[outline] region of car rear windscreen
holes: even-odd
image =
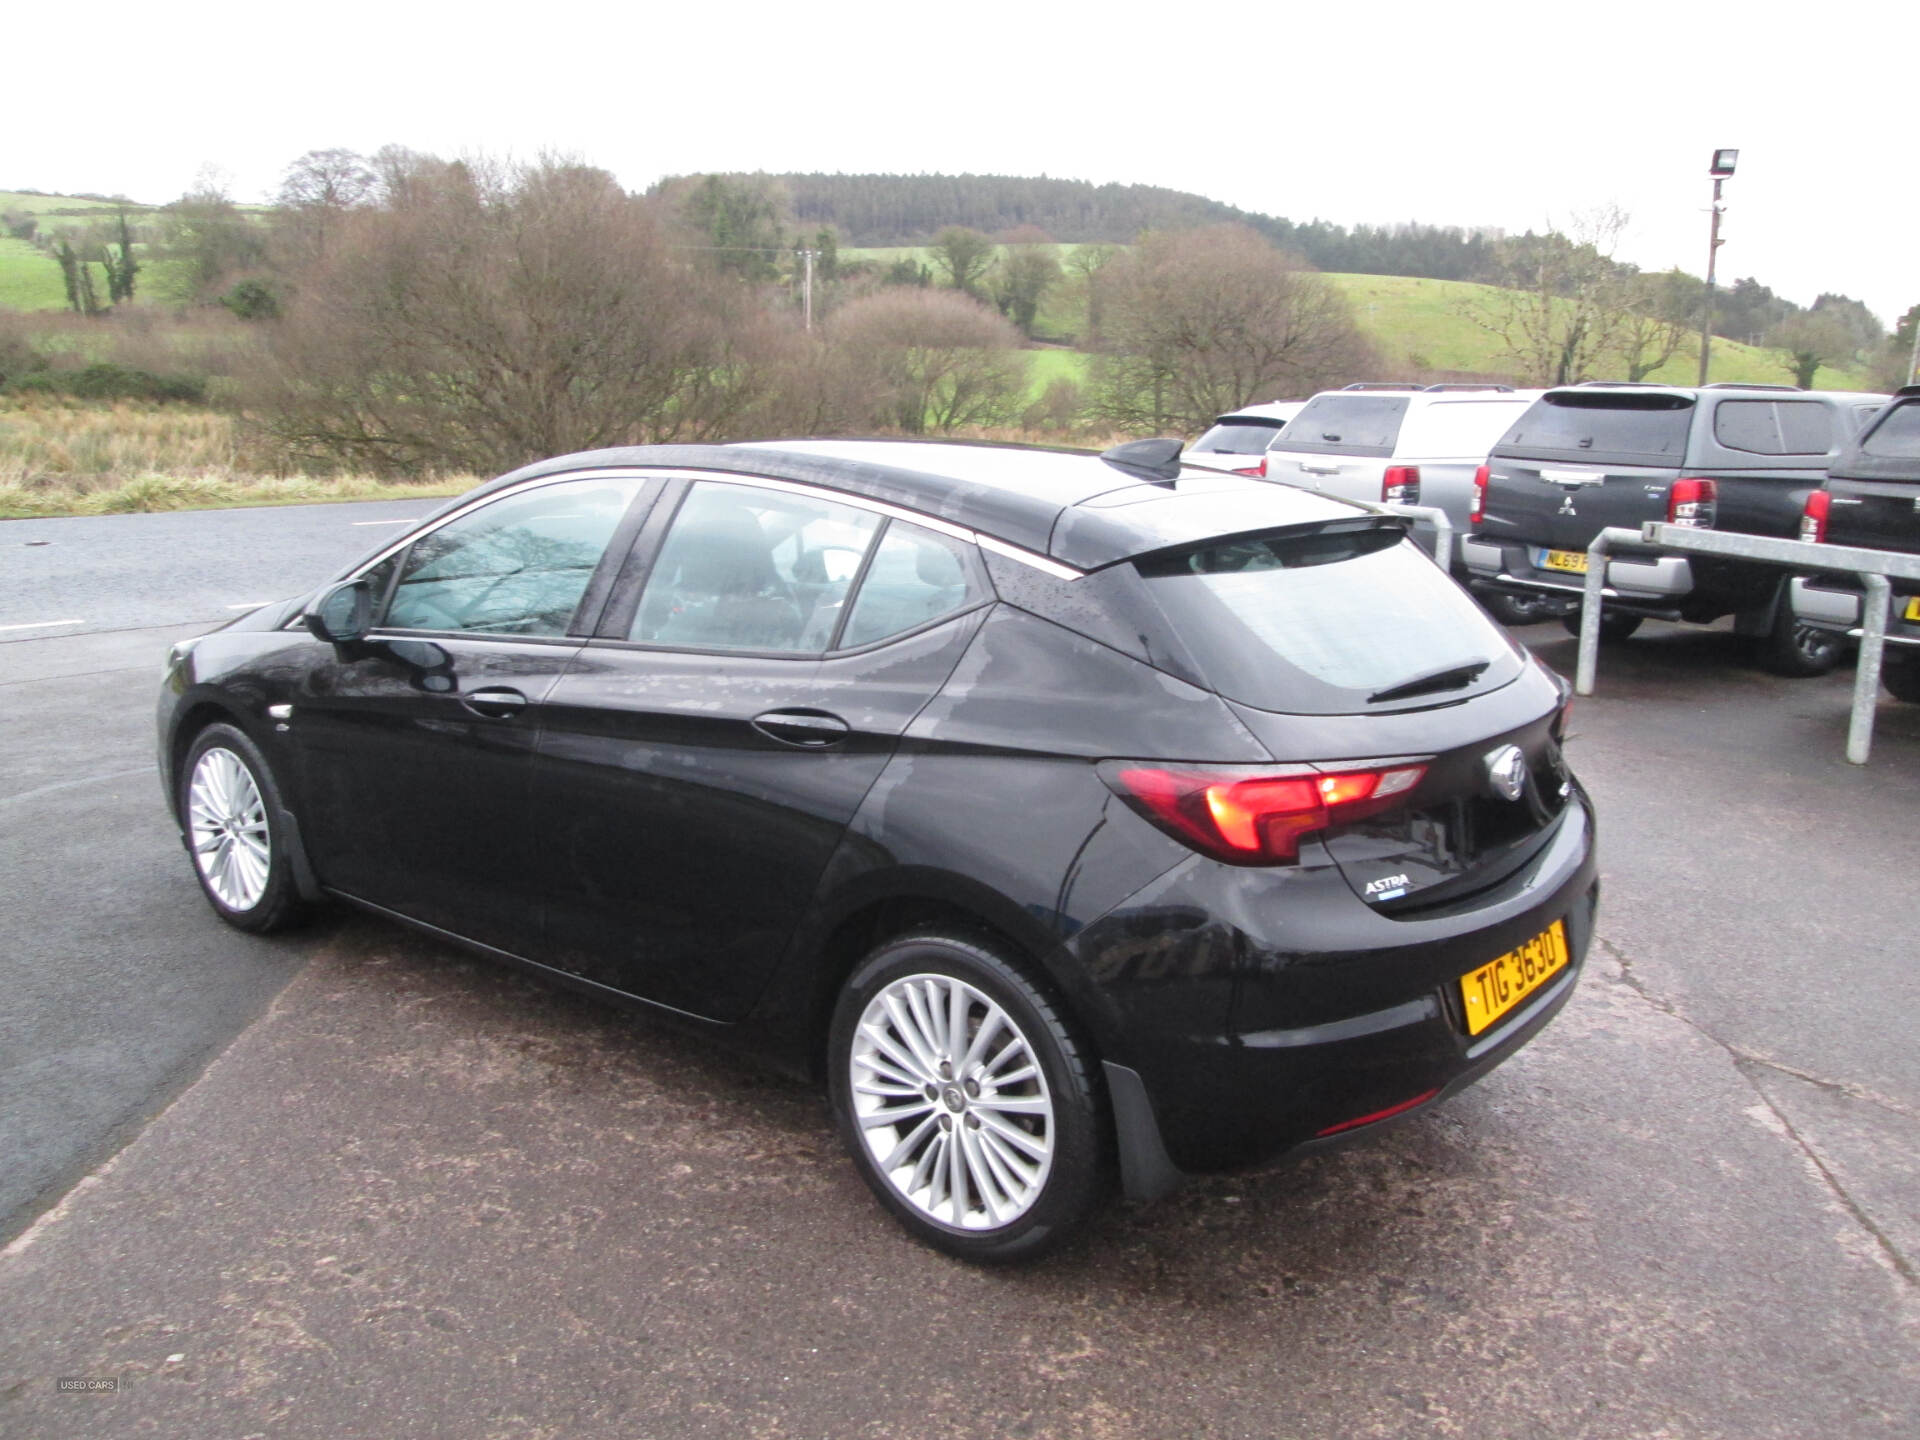
[[[1258,454],[1264,452],[1282,427],[1281,423],[1254,419],[1234,419],[1219,421],[1195,442],[1191,449],[1232,454]]]
[[[1209,684],[1228,698],[1259,709],[1293,714],[1342,714],[1450,701],[1509,682],[1521,667],[1508,639],[1471,598],[1393,525],[1228,539],[1139,559],[1135,568]],[[1411,700],[1374,703],[1371,696],[1453,668],[1485,666],[1470,683]]]
[[[1341,392],[1320,395],[1310,400],[1288,426],[1284,448],[1319,453],[1338,453],[1382,457],[1391,455],[1409,404],[1406,396],[1372,395]]]
[[[1906,404],[1893,409],[1865,439],[1861,447],[1863,454],[1877,457],[1911,459],[1920,459],[1920,404]]]
[[[1660,393],[1644,394],[1572,390],[1544,395],[1516,422],[1495,447],[1503,453],[1538,454],[1658,464],[1678,464],[1684,456],[1695,403],[1692,397]]]

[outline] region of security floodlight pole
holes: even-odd
[[[1722,243],[1719,234],[1723,180],[1733,174],[1738,154],[1738,149],[1718,149],[1713,152],[1709,173],[1714,178],[1711,211],[1709,257],[1706,274],[1698,384],[1704,386],[1708,381],[1713,312],[1713,299],[1717,251]]]

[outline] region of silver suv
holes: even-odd
[[[1223,470],[1242,475],[1265,476],[1268,448],[1278,444],[1287,424],[1304,408],[1306,401],[1288,400],[1259,404],[1251,404],[1217,418],[1212,426],[1182,453],[1182,463]]]

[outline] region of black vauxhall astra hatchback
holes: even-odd
[[[319,590],[174,648],[158,709],[163,780],[201,884],[223,919],[269,931],[321,897],[338,896],[595,992],[663,1009],[827,1084],[846,1145],[879,1199],[918,1237],[960,1256],[993,1261],[1038,1255],[1083,1222],[1115,1175],[1130,1198],[1153,1197],[1190,1172],[1258,1163],[1414,1110],[1472,1082],[1538,1032],[1570,995],[1591,936],[1597,889],[1591,807],[1561,757],[1565,691],[1406,538],[1402,519],[1261,481],[1178,468],[1171,442],[1142,442],[1102,456],[922,443],[802,442],[613,450],[544,461],[479,487]]]

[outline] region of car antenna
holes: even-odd
[[[1181,471],[1179,456],[1185,445],[1177,438],[1159,437],[1123,443],[1102,452],[1099,458],[1114,467],[1152,483],[1170,486],[1179,479]]]

